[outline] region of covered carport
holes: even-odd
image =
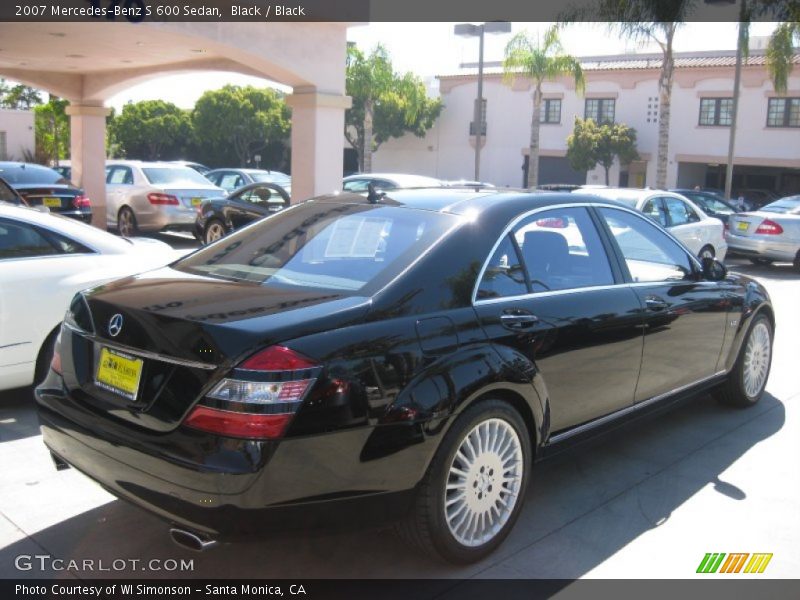
[[[105,184],[105,118],[109,112],[105,104],[112,96],[134,84],[171,73],[198,72],[213,78],[213,71],[229,71],[265,78],[293,88],[286,100],[292,108],[291,160],[293,201],[338,189],[341,185],[344,112],[351,104],[345,93],[346,23],[165,22],[121,23],[94,23],[0,23],[0,75],[47,91],[70,101],[72,178],[91,197],[94,209],[93,224],[105,228],[106,219]]]

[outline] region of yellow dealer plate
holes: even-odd
[[[737,229],[741,231],[745,231],[749,228],[749,224],[750,223],[741,221],[737,223]]]
[[[98,386],[123,396],[131,401],[135,401],[139,386],[143,364],[143,360],[102,347],[100,353],[100,357],[98,362],[95,380]]]
[[[191,202],[192,206],[198,206],[202,203],[203,199],[204,198],[198,197],[193,197],[192,199],[191,197]]]
[[[56,197],[43,197],[43,205],[47,207],[53,208],[57,208],[61,207],[61,199]]]

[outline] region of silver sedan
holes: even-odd
[[[212,183],[192,168],[164,162],[125,161],[108,161],[106,165],[107,227],[116,228],[122,236],[135,236],[139,232],[154,232],[168,230],[178,230],[193,231],[198,207],[207,199],[227,196],[226,192]]]
[[[800,195],[783,198],[767,205],[756,211],[731,215],[729,219],[729,228],[725,233],[730,252],[747,256],[754,264],[767,264],[777,261],[793,262],[796,269],[800,270]]]

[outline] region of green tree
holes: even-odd
[[[34,156],[36,161],[44,164],[56,163],[60,160],[70,158],[70,120],[65,111],[70,102],[51,95],[48,102],[34,107],[35,141],[35,151]]]
[[[0,78],[0,107],[7,108],[25,110],[29,110],[38,105],[42,104],[42,99],[39,90],[22,84],[10,85],[4,79]]]
[[[146,100],[135,103],[129,103],[124,106],[120,115],[110,121],[110,136],[128,157],[146,160],[171,160],[181,158],[191,140],[192,130],[189,112],[178,107],[172,103],[161,100]]]
[[[290,130],[290,109],[283,99],[282,94],[274,89],[227,85],[221,89],[205,92],[199,99],[192,113],[192,120],[196,137],[197,158],[212,165],[231,166],[245,166],[252,163],[256,154],[262,155],[262,165],[266,167],[281,166],[274,163],[281,159],[284,142]]]
[[[620,123],[606,123],[599,125],[593,120],[576,118],[573,132],[567,139],[567,156],[573,168],[580,171],[591,170],[599,163],[605,170],[605,185],[610,185],[609,178],[609,172],[616,158],[622,164],[628,164],[639,157],[636,145],[636,130]]]
[[[780,23],[770,37],[767,49],[767,65],[776,91],[783,93],[787,91],[788,78],[792,71],[793,57],[796,53],[796,46],[800,46],[800,8],[798,8],[793,16],[794,20]]]
[[[511,85],[517,77],[529,78],[534,85],[533,102],[533,111],[530,128],[530,149],[527,187],[535,187],[538,183],[538,173],[541,107],[543,99],[542,94],[542,82],[551,81],[563,75],[573,76],[578,93],[583,93],[585,81],[580,63],[572,56],[564,53],[556,27],[551,27],[546,32],[543,39],[535,38],[527,32],[520,32],[511,39],[505,49],[505,58],[503,64],[504,80]]]
[[[409,132],[421,138],[432,126],[442,110],[442,101],[428,98],[423,82],[411,73],[401,75],[395,72],[387,50],[379,44],[368,56],[353,45],[348,47],[348,55],[346,73],[346,92],[352,99],[352,108],[345,113],[345,137],[357,153],[360,172],[372,172],[372,156],[382,143],[391,138],[401,136]]]

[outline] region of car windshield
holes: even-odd
[[[731,206],[720,200],[709,195],[693,194],[683,194],[707,211],[710,211],[719,214],[733,214],[736,212]]]
[[[259,171],[250,173],[254,181],[259,182],[269,182],[284,186],[291,183],[291,178],[287,175],[281,172],[275,171],[268,172],[264,171]]]
[[[308,202],[283,211],[229,236],[185,258],[174,265],[177,270],[235,281],[250,282],[273,288],[311,288],[330,291],[370,294],[390,281],[410,265],[460,221],[457,217],[428,211],[368,204],[341,204]]]
[[[146,167],[142,169],[145,176],[150,183],[156,185],[199,185],[203,187],[208,187],[212,185],[211,182],[195,170],[188,167]]]
[[[760,209],[760,212],[776,213],[783,214],[794,214],[792,215],[800,214],[800,196],[793,196],[778,200],[765,206]]]
[[[63,178],[61,174],[52,169],[38,165],[32,164],[26,164],[24,165],[0,166],[0,176],[13,186],[19,184],[68,184],[69,182]]]

